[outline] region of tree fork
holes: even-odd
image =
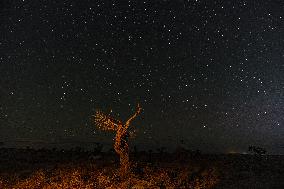
[[[114,118],[109,115],[105,115],[104,113],[100,111],[96,111],[94,122],[99,129],[107,131],[112,131],[116,132],[115,139],[114,148],[115,152],[119,155],[120,159],[120,174],[121,178],[125,178],[130,172],[129,150],[128,141],[129,136],[128,127],[129,129],[131,123],[140,113],[142,109],[138,103],[136,111],[124,124],[122,121],[114,119]]]

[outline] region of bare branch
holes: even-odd
[[[125,126],[126,128],[124,129],[127,129],[132,121],[137,117],[137,115],[141,112],[142,108],[141,108],[139,103],[138,103],[136,112],[126,121]]]

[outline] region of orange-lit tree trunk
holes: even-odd
[[[98,127],[103,130],[114,131],[116,132],[115,139],[114,148],[115,152],[119,155],[120,159],[120,176],[123,178],[128,175],[130,171],[129,150],[128,142],[129,134],[128,129],[131,123],[135,118],[141,111],[141,106],[140,108],[139,103],[136,111],[124,124],[120,121],[113,118],[109,115],[106,115],[99,111],[96,112],[95,118],[95,122]]]

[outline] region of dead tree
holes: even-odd
[[[119,155],[120,159],[120,173],[121,177],[125,177],[130,171],[129,152],[128,139],[130,135],[130,133],[128,129],[131,123],[141,111],[142,108],[138,104],[136,112],[124,123],[121,121],[114,118],[110,115],[105,115],[102,111],[98,110],[94,116],[94,121],[97,127],[102,130],[107,131],[111,131],[116,133],[115,138],[114,148],[115,152]]]

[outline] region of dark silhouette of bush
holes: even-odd
[[[103,148],[103,144],[102,144],[98,142],[97,143],[96,141],[95,146],[93,150],[94,153],[96,154],[100,154],[102,152]]]
[[[256,155],[265,155],[267,152],[264,148],[253,146],[249,146],[248,151]]]

